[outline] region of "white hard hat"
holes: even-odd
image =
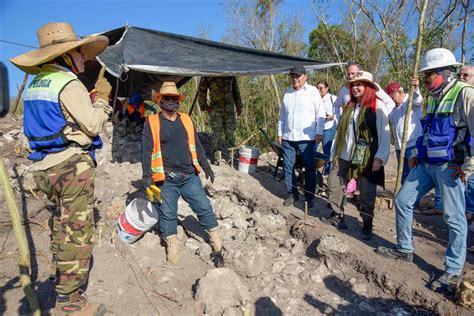
[[[453,53],[447,49],[443,48],[437,48],[427,51],[423,58],[422,63],[422,67],[419,72],[423,72],[432,69],[441,68],[451,66],[462,66],[462,63],[457,62]]]

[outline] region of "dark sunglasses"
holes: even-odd
[[[177,101],[179,100],[179,96],[163,96],[163,100],[168,101]]]

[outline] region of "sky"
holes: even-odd
[[[35,31],[48,22],[67,22],[71,24],[78,35],[88,35],[121,27],[126,24],[184,35],[196,36],[203,32],[207,33],[209,39],[219,41],[225,34],[227,27],[227,0],[80,0],[0,0],[0,40],[14,42],[37,47],[38,43]],[[0,60],[7,66],[10,84],[10,97],[17,95],[17,88],[23,80],[24,73],[10,63],[9,59],[32,49],[30,48],[11,44],[0,41]],[[315,26],[315,19],[308,0],[287,0],[283,10],[285,14],[303,13],[303,22],[306,27],[306,33]],[[318,0],[324,5],[328,5],[328,0]],[[309,35],[305,34],[306,40]]]
[[[58,0],[0,0],[0,61],[7,65],[10,84],[10,97],[16,96],[17,90],[23,79],[24,73],[10,63],[9,59],[32,49],[30,48],[2,42],[9,41],[31,46],[39,46],[35,30],[50,22],[67,22],[72,25],[77,35],[87,35],[106,31],[121,27],[128,23],[129,25],[190,36],[199,36],[205,33],[210,40],[220,41],[225,34],[228,27],[228,0]],[[305,28],[304,38],[307,43],[309,32],[316,27],[316,18],[310,3],[312,1],[328,15],[330,23],[339,23],[346,7],[343,0],[284,0],[284,4],[281,11],[282,16],[291,16],[298,15],[302,16],[302,23]],[[461,52],[455,51],[456,57],[459,58]]]

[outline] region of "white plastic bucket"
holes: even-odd
[[[144,233],[152,228],[158,221],[158,212],[152,203],[142,198],[136,198],[130,202],[117,219],[115,227],[117,234],[123,242],[131,244],[140,238]]]
[[[260,152],[258,148],[257,147],[249,146],[244,146],[240,148],[239,153],[239,162],[238,169],[239,171],[251,174],[256,172],[256,168]]]

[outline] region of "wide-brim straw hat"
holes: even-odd
[[[82,39],[78,38],[70,24],[62,22],[49,23],[38,29],[37,34],[40,48],[35,50],[29,51],[9,60],[19,68],[29,74],[36,74],[40,72],[40,65],[52,60],[61,55],[71,50],[79,47],[86,60],[91,60],[105,50],[109,42],[107,36],[96,36],[86,37]]]
[[[161,100],[163,96],[177,96],[179,97],[179,101],[183,101],[186,97],[185,95],[179,93],[175,83],[173,82],[163,82],[162,87],[161,85],[160,91],[153,96],[153,101],[158,104]]]
[[[373,76],[371,73],[364,71],[359,71],[353,79],[347,81],[347,87],[350,88],[350,84],[354,82],[362,81],[365,82],[370,83],[377,92],[379,89],[378,85],[373,81]]]

